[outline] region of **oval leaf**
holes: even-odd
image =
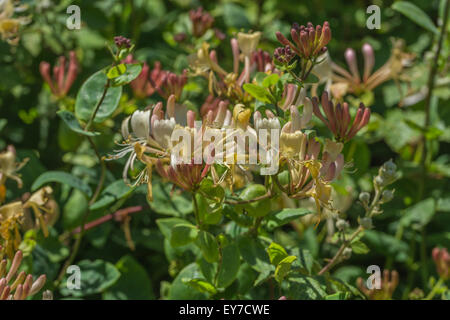
[[[87,184],[78,178],[68,173],[59,171],[48,171],[39,176],[34,182],[31,188],[33,192],[38,189],[44,185],[50,182],[56,182],[68,185],[81,191],[89,197],[92,195],[92,191]]]
[[[75,106],[75,114],[77,118],[85,121],[89,120],[93,113],[95,108],[102,97],[105,86],[108,80],[106,75],[103,70],[100,70],[85,81],[77,95]],[[109,87],[105,97],[98,111],[94,120],[96,122],[101,122],[110,116],[116,109],[119,103],[122,91],[122,87]]]
[[[58,115],[71,130],[77,133],[88,136],[95,136],[101,134],[98,132],[92,132],[83,130],[80,125],[77,119],[73,113],[65,110],[62,110],[57,112]]]
[[[392,9],[393,9],[401,13],[415,23],[429,31],[430,31],[436,34],[440,34],[436,27],[432,21],[425,12],[415,5],[409,2],[405,1],[400,1],[396,2],[392,5]]]

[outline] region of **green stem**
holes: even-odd
[[[199,216],[199,210],[197,201],[196,197],[196,193],[194,192],[192,195],[193,202],[194,208],[194,212],[196,223],[199,228],[201,227],[201,222]]]
[[[110,80],[108,79],[105,85],[102,95],[93,112],[87,124],[84,129],[86,131],[88,131],[94,120],[98,111],[106,96],[108,90],[110,86]]]
[[[445,280],[441,277],[436,283],[433,288],[431,292],[426,296],[424,300],[431,300],[437,292],[443,283],[444,281]]]
[[[432,67],[429,75],[427,87],[428,87],[428,92],[425,101],[425,121],[424,125],[425,131],[426,133],[428,129],[430,124],[430,107],[432,95],[434,88],[435,84],[435,80],[438,67],[438,63],[443,41],[447,30],[447,25],[449,13],[450,0],[447,0],[445,5],[443,21],[442,27],[440,33],[438,42],[438,46],[432,63]],[[427,157],[428,148],[427,146],[425,132],[422,137],[423,146],[424,148],[422,153],[421,164],[425,174],[426,168],[425,164]]]

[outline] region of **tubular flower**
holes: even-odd
[[[294,23],[291,29],[291,36],[292,42],[285,38],[281,32],[276,32],[276,36],[279,42],[285,46],[289,46],[299,57],[306,60],[310,60],[317,57],[326,51],[326,46],[331,39],[331,30],[328,22],[324,22],[323,26],[317,25],[316,27],[310,22],[308,22],[307,26],[302,25],[300,26],[296,23]]]
[[[146,63],[143,64],[142,70],[138,77],[134,80],[130,84],[134,94],[138,99],[143,99],[154,94],[156,92],[165,99],[168,99],[170,95],[174,94],[177,101],[180,97],[183,89],[187,81],[187,70],[184,70],[180,76],[176,74],[162,69],[160,61],[155,61],[152,71]],[[133,59],[133,55],[128,55],[124,62],[127,63],[136,63],[137,61]]]
[[[262,33],[256,32],[254,33],[238,33],[237,37],[230,40],[233,59],[233,68],[232,72],[228,72],[219,65],[216,51],[209,49],[209,44],[203,43],[202,47],[198,50],[196,54],[189,56],[190,72],[195,76],[203,76],[208,80],[209,84],[208,88],[211,95],[217,96],[224,100],[228,100],[234,104],[241,103],[252,98],[248,95],[246,95],[242,87],[244,83],[249,83],[251,73],[255,71],[274,72],[276,71],[268,53],[256,49]],[[244,69],[240,70],[241,60],[244,60]]]
[[[158,158],[162,161],[170,161],[170,152],[173,146],[171,140],[172,133],[177,123],[183,126],[187,124],[191,127],[194,125],[195,115],[194,111],[186,111],[186,107],[175,103],[175,95],[171,95],[167,101],[166,114],[164,114],[163,106],[161,102],[144,111],[136,111],[130,116],[123,120],[121,129],[124,142],[118,145],[123,148],[120,150],[115,150],[116,154],[109,156],[108,160],[118,159],[128,155],[126,163],[123,170],[123,179],[128,184],[128,171],[131,167],[133,171],[135,161],[138,160],[145,164],[145,168],[139,173],[133,185],[144,183],[148,183],[148,197],[152,200],[151,183],[151,174],[152,168]]]
[[[189,12],[189,17],[192,23],[192,33],[195,37],[199,38],[205,34],[207,30],[211,28],[214,22],[214,18],[206,11],[204,11],[202,7],[198,8]]]
[[[436,265],[437,272],[442,279],[446,280],[450,278],[450,255],[447,250],[446,248],[434,248],[432,252],[432,257]]]
[[[170,95],[174,95],[177,101],[180,98],[182,91],[187,81],[187,70],[184,70],[181,76],[171,72],[166,72],[162,78],[161,83],[155,87],[162,98],[168,99]]]
[[[274,64],[270,55],[267,51],[263,51],[262,49],[258,49],[252,53],[251,59],[251,63],[252,69],[254,68],[259,72],[274,72],[275,70]]]
[[[372,73],[375,63],[375,57],[373,47],[367,43],[363,44],[362,51],[364,62],[364,66],[362,76],[358,68],[356,53],[352,48],[348,48],[345,52],[345,59],[348,67],[348,71],[331,61],[331,66],[333,73],[332,77],[333,83],[331,90],[335,98],[340,99],[348,93],[359,95],[365,92],[371,91],[381,84],[391,79],[398,80],[401,76],[401,72],[404,67],[409,65],[413,59],[411,54],[404,53],[401,48],[401,42],[395,42],[390,57],[386,63],[376,71]]]
[[[69,55],[69,62],[67,67],[66,64],[66,59],[63,55],[59,57],[58,64],[53,67],[53,77],[50,76],[50,69],[51,67],[49,63],[44,61],[40,63],[40,71],[41,75],[45,81],[49,86],[52,94],[59,98],[65,97],[76,79],[79,67],[75,52],[71,51]]]
[[[0,265],[0,300],[24,300],[38,293],[43,287],[46,281],[46,275],[40,275],[34,282],[32,274],[28,274],[24,271],[18,272],[20,266],[22,261],[23,255],[21,251],[16,251],[8,271],[7,266],[7,260],[5,259],[1,260]],[[43,298],[48,299],[51,295],[50,290],[43,293]]]
[[[17,6],[13,0],[5,0],[0,2],[0,34],[2,39],[13,45],[17,45],[19,41],[19,30],[21,25],[27,24],[31,22],[31,17],[23,17],[25,16],[15,18],[13,17],[15,12],[24,11],[28,6],[24,5]]]
[[[9,256],[17,249],[22,239],[19,231],[19,227],[25,230],[30,228],[37,229],[41,228],[46,238],[48,235],[48,225],[52,225],[57,217],[58,210],[56,202],[51,202],[50,196],[52,192],[51,187],[46,186],[33,193],[25,202],[17,201],[4,205],[0,207],[0,235],[6,244],[4,246]],[[27,218],[31,218],[29,214],[28,209],[32,210],[34,214],[35,222],[30,225],[26,225]]]
[[[21,235],[19,231],[19,227],[23,220],[23,216],[24,216],[22,203],[20,201],[16,201],[2,206],[0,208],[0,236],[3,241],[3,246],[6,253],[8,257],[12,258],[13,252],[17,250],[22,240]]]
[[[335,107],[332,102],[328,98],[328,93],[324,91],[321,98],[321,104],[325,115],[323,115],[319,107],[319,101],[317,97],[313,97],[312,101],[314,114],[328,127],[333,134],[336,140],[342,142],[346,142],[354,137],[358,131],[362,129],[369,122],[370,116],[370,109],[365,107],[363,103],[360,103],[360,107],[358,109],[355,117],[352,123],[348,103],[339,104],[338,102]]]
[[[178,186],[186,191],[195,191],[199,186],[204,177],[207,175],[210,168],[210,164],[194,164],[193,160],[191,164],[171,164],[164,166],[162,162],[158,160],[156,163],[156,170],[160,176],[172,182]]]
[[[48,226],[50,223],[50,227],[55,221],[55,218],[57,218],[57,207],[47,205],[51,199],[50,197],[53,191],[51,187],[47,186],[40,189],[31,195],[29,199],[23,204],[23,209],[30,209],[34,212],[35,221],[34,225],[38,228],[42,229],[45,237],[48,237]]]
[[[366,295],[368,299],[373,300],[391,300],[394,292],[398,284],[399,280],[399,276],[398,272],[394,270],[390,272],[389,270],[384,270],[382,279],[381,280],[380,288],[375,288],[375,285],[377,284],[372,283],[373,288],[371,289],[367,288],[364,283],[364,281],[360,276],[357,280],[357,285],[360,290]]]
[[[292,121],[290,121],[288,126],[292,126],[293,131],[304,129],[307,127],[312,117],[313,107],[312,103],[310,99],[306,97],[306,90],[303,88],[301,88],[294,84],[286,84],[283,94],[283,101],[279,108],[285,111],[289,109],[291,111],[291,115]],[[297,108],[303,104],[303,111],[301,117]]]
[[[16,162],[16,152],[14,146],[9,145],[5,151],[0,153],[0,203],[2,203],[5,195],[5,183],[7,179],[15,180],[19,188],[23,187],[22,186],[22,181],[17,173],[28,161],[28,158],[26,158],[20,163]]]

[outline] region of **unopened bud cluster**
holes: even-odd
[[[283,64],[287,64],[294,58],[295,54],[288,45],[284,47],[279,47],[274,50],[274,57],[279,63]]]
[[[290,46],[291,48],[300,58],[309,60],[317,57],[326,51],[326,46],[331,39],[331,30],[328,22],[324,22],[323,26],[319,25],[315,26],[310,22],[308,22],[307,26],[301,25],[294,23],[291,29],[291,36],[292,42],[287,39],[279,32],[275,33],[279,42],[286,46]]]

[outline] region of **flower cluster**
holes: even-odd
[[[182,74],[178,75],[169,71],[163,70],[160,62],[156,61],[152,70],[147,63],[144,62],[142,70],[138,77],[130,83],[134,95],[139,99],[143,99],[152,95],[156,92],[165,99],[167,99],[173,94],[178,101],[180,97],[183,89],[187,81],[187,70],[184,70]],[[132,55],[128,55],[124,62],[128,64],[135,63],[135,61]]]
[[[338,103],[334,106],[332,101],[329,99],[326,91],[322,94],[321,101],[321,105],[325,114],[322,113],[319,106],[319,101],[317,97],[314,97],[312,101],[314,114],[330,129],[337,141],[347,141],[353,138],[357,132],[367,125],[370,119],[370,109],[365,107],[361,102],[352,123],[349,107],[347,103],[342,104]]]
[[[49,63],[44,61],[40,65],[40,71],[41,75],[45,81],[49,86],[52,94],[58,98],[62,98],[65,97],[76,79],[78,71],[78,63],[75,52],[71,51],[69,54],[69,62],[67,67],[66,62],[66,57],[63,56],[59,57],[58,64],[53,67],[52,77],[50,74],[51,67]]]
[[[202,7],[189,11],[189,17],[192,23],[192,33],[196,38],[203,36],[207,30],[211,28],[214,22],[214,19],[208,12],[204,11]]]
[[[46,275],[42,275],[33,281],[33,276],[24,271],[18,272],[23,258],[23,255],[21,251],[17,251],[14,256],[10,265],[9,270],[7,268],[7,259],[0,260],[0,300],[24,300],[38,293],[43,287],[46,281]],[[43,300],[52,300],[52,292],[47,290],[43,294]],[[0,259],[2,258],[0,254]]]
[[[41,229],[45,237],[49,235],[48,227],[55,223],[58,216],[58,208],[56,203],[50,198],[53,191],[49,185],[40,189],[31,195],[27,196],[25,201],[15,201],[4,205],[0,207],[0,238],[2,241],[3,249],[10,258],[14,251],[18,250],[20,244],[22,239],[19,229]]]
[[[277,70],[269,53],[257,48],[262,36],[261,32],[239,33],[230,41],[233,58],[233,69],[230,73],[221,67],[216,52],[205,42],[190,59],[190,73],[179,76],[163,70],[157,63],[151,73],[145,63],[142,74],[130,84],[137,95],[144,96],[157,91],[162,98],[166,99],[166,107],[160,102],[135,112],[123,121],[121,149],[108,159],[128,157],[123,172],[123,179],[128,182],[128,169],[134,169],[136,160],[144,166],[135,178],[135,184],[148,183],[148,199],[152,201],[152,175],[154,170],[163,178],[186,191],[196,193],[205,178],[210,178],[215,185],[233,190],[253,181],[255,173],[259,168],[261,175],[268,175],[270,184],[292,199],[312,198],[315,202],[320,221],[321,207],[333,211],[331,191],[331,182],[338,179],[345,164],[342,152],[344,144],[355,136],[369,121],[370,110],[361,105],[352,121],[350,106],[346,103],[334,105],[325,91],[322,96],[321,102],[325,115],[320,111],[317,97],[309,98],[307,88],[300,82],[286,81],[285,73],[293,71],[287,69]],[[323,26],[293,26],[292,33],[295,45],[286,40],[285,47],[275,50],[274,59],[289,63],[296,54],[307,59],[315,58],[322,53],[331,36],[329,25],[326,21]],[[189,76],[202,76],[208,79],[209,94],[198,112],[191,110],[181,101],[181,91]],[[312,130],[311,121],[313,114],[323,121],[334,136],[335,140],[321,139],[306,130]],[[266,99],[274,104],[262,112],[251,107],[259,99]],[[191,13],[193,17],[201,15],[202,10]],[[316,62],[309,61],[308,69]],[[132,61],[133,57],[129,56],[126,61]],[[241,61],[244,66],[240,71]]]
[[[285,46],[289,46],[300,58],[310,60],[317,57],[326,51],[326,46],[331,39],[331,30],[328,22],[324,22],[323,26],[317,25],[315,28],[312,23],[308,22],[307,26],[302,25],[300,26],[296,23],[294,23],[291,29],[291,38],[293,42],[289,41],[281,32],[277,32],[276,36],[279,42]]]

